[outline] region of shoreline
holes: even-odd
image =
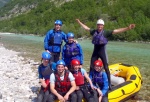
[[[25,60],[22,56],[18,56],[20,55],[18,54],[22,52],[18,52],[11,50],[9,50],[2,46],[0,46],[0,65],[1,69],[0,70],[0,78],[1,76],[0,83],[0,88],[1,86],[0,95],[1,96],[0,101],[5,102],[36,102],[36,99],[38,91],[40,87],[39,83],[38,82],[37,70],[37,66],[34,65],[35,62],[32,60]],[[33,67],[35,67],[35,70],[33,70]]]
[[[126,42],[137,43],[141,43],[150,44],[150,41],[141,41],[143,40],[139,41],[141,40],[137,41],[139,40],[133,41],[124,41],[117,39],[119,40],[110,40],[110,42]],[[75,38],[80,41],[84,40],[88,40],[92,38],[90,37],[88,37],[84,38],[86,37],[83,37],[79,38]],[[0,34],[8,34],[8,35],[12,34],[16,34],[17,36],[17,33],[3,32],[0,32]],[[27,35],[36,36],[40,36],[42,35],[29,34],[20,34],[18,33],[20,35]],[[0,38],[1,40],[1,36]]]

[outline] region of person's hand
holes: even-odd
[[[95,90],[93,89],[95,89],[93,85],[91,85],[91,89]]]
[[[99,96],[103,96],[103,95],[101,90],[97,88],[97,93],[98,91]]]
[[[66,102],[69,98],[69,94],[66,94],[64,97],[64,98]]]
[[[44,80],[43,82],[42,80],[41,85],[44,89],[45,87],[46,89],[47,85]]]
[[[51,54],[52,53],[48,50],[45,51]]]
[[[75,40],[72,42],[79,43],[77,42],[79,41]]]
[[[63,96],[59,95],[57,97],[60,102],[65,102],[65,100]]]
[[[68,70],[68,67],[65,66],[65,70]]]
[[[78,19],[75,20],[79,23],[81,21]]]
[[[80,89],[79,86],[76,86],[76,90],[79,90]]]
[[[131,24],[127,27],[130,29],[131,29],[135,28],[135,24]]]

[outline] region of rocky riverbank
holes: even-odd
[[[37,66],[34,65],[35,62],[30,60],[25,60],[23,57],[19,56],[19,52],[17,52],[10,50],[5,49],[2,45],[1,43],[0,46],[0,89],[1,87],[0,94],[0,102],[36,102],[37,93],[40,86],[38,82],[38,77],[36,73],[37,73]],[[34,66],[36,70],[33,70],[33,68]]]

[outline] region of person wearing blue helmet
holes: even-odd
[[[46,34],[44,41],[44,49],[51,54],[52,57],[51,60],[52,61],[56,63],[59,59],[61,50],[61,46],[63,41],[67,42],[67,38],[65,33],[61,30],[62,25],[62,21],[60,20],[56,20],[54,24],[55,24],[54,29],[49,30]]]
[[[56,71],[50,75],[50,89],[52,93],[49,96],[49,98],[50,102],[54,102],[57,98],[60,102],[77,102],[77,97],[74,91],[75,91],[76,88],[75,79],[72,74],[72,73],[67,70],[65,70],[65,62],[63,60],[59,60],[56,64],[57,68],[57,71]]]
[[[63,46],[62,54],[62,58],[65,62],[68,69],[71,70],[71,61],[74,59],[76,59],[80,61],[80,65],[82,65],[79,67],[82,67],[83,61],[83,52],[81,47],[79,43],[75,43],[74,40],[74,34],[71,32],[70,31],[67,35],[68,42]]]
[[[49,77],[51,74],[52,73],[53,73],[56,68],[56,63],[52,62],[51,61],[51,55],[47,52],[46,51],[42,53],[42,56],[41,63],[38,67],[39,81],[41,85],[41,89],[39,93],[37,98],[37,102],[47,102],[50,91],[49,84]]]

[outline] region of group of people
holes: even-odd
[[[84,68],[82,68],[83,62],[83,52],[81,47],[79,43],[78,44],[76,40],[74,40],[74,35],[71,31],[67,34],[66,34],[60,29],[63,24],[61,20],[56,20],[54,24],[54,29],[49,30],[46,35],[44,41],[44,46],[45,50],[42,54],[42,58],[41,63],[38,68],[39,77],[39,81],[41,85],[41,89],[39,93],[37,98],[37,102],[53,102],[57,99],[61,102],[82,102],[83,97],[87,102],[108,102],[108,90],[111,89],[110,72],[109,72],[107,55],[106,51],[107,37],[112,36],[110,35],[120,33],[134,28],[136,24],[131,24],[127,27],[113,30],[104,30],[104,22],[101,18],[97,22],[97,29],[91,29],[80,21],[81,20],[77,19],[76,20],[85,30],[89,31],[92,36],[93,36],[92,43],[94,44],[94,48],[93,53],[91,59],[90,69],[89,76]],[[63,41],[66,43],[61,50],[62,43]],[[62,58],[60,60],[60,54],[62,54]],[[103,69],[104,67],[105,71],[104,73]],[[98,59],[100,58],[101,60]]]

